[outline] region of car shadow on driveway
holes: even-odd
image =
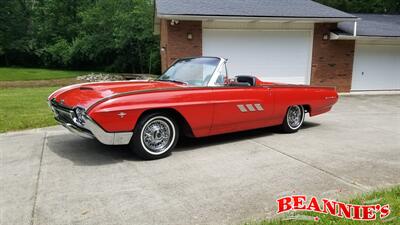
[[[72,134],[65,134],[61,135],[57,135],[51,136],[47,138],[47,148],[52,152],[63,158],[67,159],[71,161],[76,165],[93,166],[112,164],[121,162],[126,161],[136,161],[141,160],[129,151],[128,146],[110,146],[104,145],[93,139],[87,139],[76,136]]]
[[[250,139],[255,138],[265,137],[273,135],[289,135],[281,131],[279,126],[271,127],[263,128],[252,130],[225,134],[207,137],[201,138],[184,138],[180,140],[174,151],[188,151],[193,150],[204,147],[210,147],[214,145],[237,142]],[[319,126],[320,124],[312,122],[304,122],[304,123],[301,129],[308,129]]]
[[[112,164],[127,161],[143,161],[134,155],[127,146],[110,146],[104,145],[95,140],[81,138],[71,134],[64,134],[62,135],[52,135],[47,138],[47,148],[54,153],[63,158],[70,160],[76,165],[93,166]],[[258,129],[213,136],[201,138],[182,138],[174,150],[175,152],[184,151],[201,150],[201,148],[211,147],[221,144],[232,143],[255,138],[265,137],[273,135],[287,135],[280,131],[279,127],[270,127]],[[304,122],[302,129],[310,129],[318,126],[321,124],[309,122]]]

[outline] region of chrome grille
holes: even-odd
[[[52,101],[51,99],[50,105],[55,115],[55,118],[59,121],[65,123],[74,124],[73,119],[75,116],[75,114],[73,110],[64,106],[62,106],[59,104],[53,99]]]

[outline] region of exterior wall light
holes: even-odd
[[[171,20],[170,25],[173,26],[179,24],[179,20]]]
[[[187,38],[188,40],[192,40],[193,38],[193,37],[192,33],[187,33]]]

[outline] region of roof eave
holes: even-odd
[[[208,15],[189,15],[167,14],[158,14],[157,17],[161,19],[176,20],[190,20],[194,21],[213,20],[241,20],[276,21],[281,21],[314,22],[332,22],[330,23],[337,22],[352,22],[360,20],[356,17],[279,17],[257,16],[230,16]]]

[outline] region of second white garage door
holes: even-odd
[[[228,70],[229,76],[242,75],[255,75],[266,81],[300,84],[309,84],[311,65],[311,55],[312,35],[312,31],[277,31],[255,30],[235,30],[213,29],[203,29],[203,55],[208,56],[218,56],[228,59]]]
[[[356,46],[353,71],[352,88],[353,91],[371,90],[400,90],[400,45],[388,45],[366,44],[357,43]]]

